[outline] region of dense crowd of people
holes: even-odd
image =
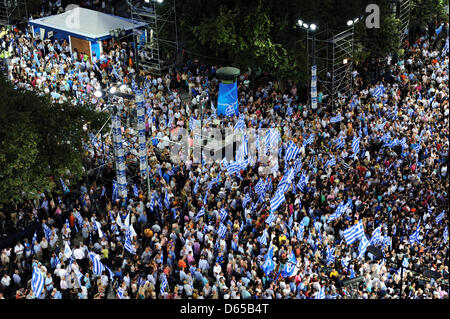
[[[157,299],[273,299],[277,298],[448,299],[448,152],[449,148],[448,57],[436,43],[436,34],[425,30],[400,59],[389,58],[377,83],[370,83],[361,72],[354,74],[354,96],[338,100],[333,114],[325,107],[315,110],[298,100],[296,86],[285,88],[273,80],[253,90],[246,89],[247,73],[239,76],[239,116],[216,116],[214,106],[218,93],[217,66],[190,64],[159,76],[145,75],[141,83],[145,99],[149,170],[148,181],[140,176],[136,122],[136,107],[133,99],[121,98],[114,99],[122,121],[128,189],[128,198],[120,198],[114,191],[115,169],[111,135],[107,131],[87,133],[84,143],[86,152],[84,162],[88,178],[79,185],[66,176],[62,178],[63,195],[44,191],[38,200],[21,203],[5,203],[0,211],[0,226],[4,230],[8,220],[17,232],[31,226],[36,232],[1,251],[1,298],[12,299],[99,299],[108,298]],[[107,98],[97,98],[93,92],[115,87],[132,96],[137,83],[132,51],[127,43],[104,43],[104,54],[91,60],[68,49],[67,43],[40,39],[15,29],[2,34],[0,50],[8,50],[8,79],[16,85],[51,95],[54,102],[88,103],[100,111],[108,110]],[[183,162],[170,161],[170,138],[179,129],[188,130],[192,142],[200,117],[202,127],[234,127],[238,122],[245,127],[275,132],[280,149],[277,166],[267,175],[262,174],[262,163],[252,159],[232,175],[226,162],[199,163],[191,157]],[[345,231],[362,223],[363,234],[350,244]],[[38,296],[33,289],[35,272],[43,277],[44,287]],[[382,259],[373,251],[366,251],[369,244],[382,252]],[[284,200],[276,206],[272,203],[282,192]],[[293,158],[285,158],[292,149],[299,150]],[[432,270],[437,276],[424,276],[424,270]],[[188,98],[181,99],[181,91],[187,91]]]

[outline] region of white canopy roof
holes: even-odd
[[[46,28],[46,27],[59,30],[89,38],[95,39],[109,36],[111,31],[119,28],[127,31],[145,26],[147,24],[140,22],[138,22],[127,19],[80,7],[77,7],[73,9],[60,14],[28,21],[30,24]]]

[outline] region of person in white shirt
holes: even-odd
[[[22,242],[18,242],[14,248],[14,253],[16,257],[15,261],[20,265],[23,258],[24,248],[24,246],[20,243]]]

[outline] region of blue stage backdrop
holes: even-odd
[[[235,115],[238,116],[239,112],[238,107],[238,101],[237,82],[229,84],[219,83],[219,91],[217,107],[217,115],[226,115],[226,110],[229,105],[232,105],[235,111]]]

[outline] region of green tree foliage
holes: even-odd
[[[412,0],[411,5],[411,17],[410,22],[411,28],[417,28],[420,30],[428,26],[433,22],[437,20],[443,20],[446,18],[445,13],[445,6],[449,4],[449,0]]]
[[[1,77],[0,82],[0,202],[5,202],[12,198],[17,199],[25,199],[32,198],[39,191],[46,189],[53,189],[56,185],[51,181],[64,175],[68,168],[71,173],[71,181],[82,177],[83,172],[82,163],[82,140],[85,134],[82,129],[83,123],[90,122],[93,129],[98,128],[107,120],[107,114],[99,113],[86,106],[75,106],[69,103],[61,104],[52,104],[48,96],[38,96],[34,92],[23,90],[17,91]]]

